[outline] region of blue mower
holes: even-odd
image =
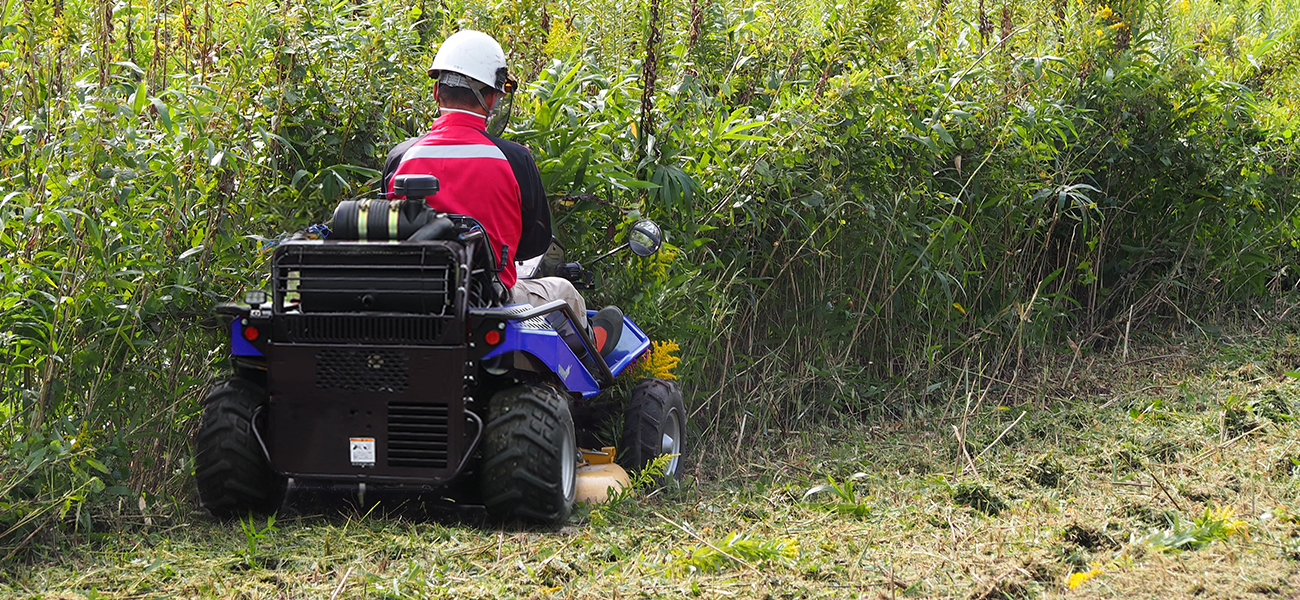
[[[489,240],[482,226],[470,217],[436,213],[423,200],[437,192],[436,177],[406,174],[394,183],[402,200],[348,200],[340,203],[324,240],[296,236],[274,247],[270,291],[247,292],[242,303],[219,304],[218,311],[228,317],[233,375],[208,389],[195,442],[195,476],[201,505],[218,518],[279,510],[289,489],[323,487],[355,490],[363,499],[368,487],[431,494],[482,507],[491,518],[549,524],[565,522],[580,494],[584,460],[580,445],[598,446],[599,406],[615,393],[615,378],[649,351],[651,340],[626,316],[613,348],[600,355],[583,316],[559,300],[540,306],[512,305],[498,276],[507,252]],[[622,404],[623,427],[616,454],[624,467],[639,471],[661,454],[674,455],[663,478],[679,478],[685,450],[686,414],[680,389],[672,382],[653,378],[639,381]],[[600,259],[626,247],[639,256],[653,255],[663,241],[659,227],[647,219],[632,225],[628,242]],[[592,272],[562,259],[548,268],[581,288],[591,286]]]

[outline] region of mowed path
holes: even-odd
[[[905,597],[968,598],[1102,597],[1123,598],[1293,598],[1300,595],[1300,449],[1296,441],[1300,383],[1285,371],[1300,370],[1286,340],[1255,340],[1225,346],[1150,348],[1129,357],[1072,357],[1033,367],[1036,377],[986,377],[923,403],[887,399],[878,409],[793,431],[751,430],[744,440],[712,437],[695,446],[687,479],[665,489],[640,491],[608,506],[580,510],[565,528],[530,530],[443,519],[310,507],[274,522],[214,523],[192,509],[107,508],[97,522],[105,531],[52,538],[0,567],[0,596],[24,598],[882,598]]]

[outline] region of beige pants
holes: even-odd
[[[567,302],[580,320],[586,317],[586,306],[585,301],[570,281],[559,277],[546,277],[534,279],[518,279],[511,290],[512,300],[516,303],[524,303],[537,306],[556,300],[563,300]]]

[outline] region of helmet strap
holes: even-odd
[[[489,106],[483,97],[478,89],[471,87],[470,89],[484,110],[490,113],[495,106],[495,99],[492,106]]]

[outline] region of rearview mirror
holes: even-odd
[[[643,257],[651,256],[659,250],[663,241],[662,231],[656,223],[648,219],[644,219],[634,223],[629,234],[628,243],[634,254]]]

